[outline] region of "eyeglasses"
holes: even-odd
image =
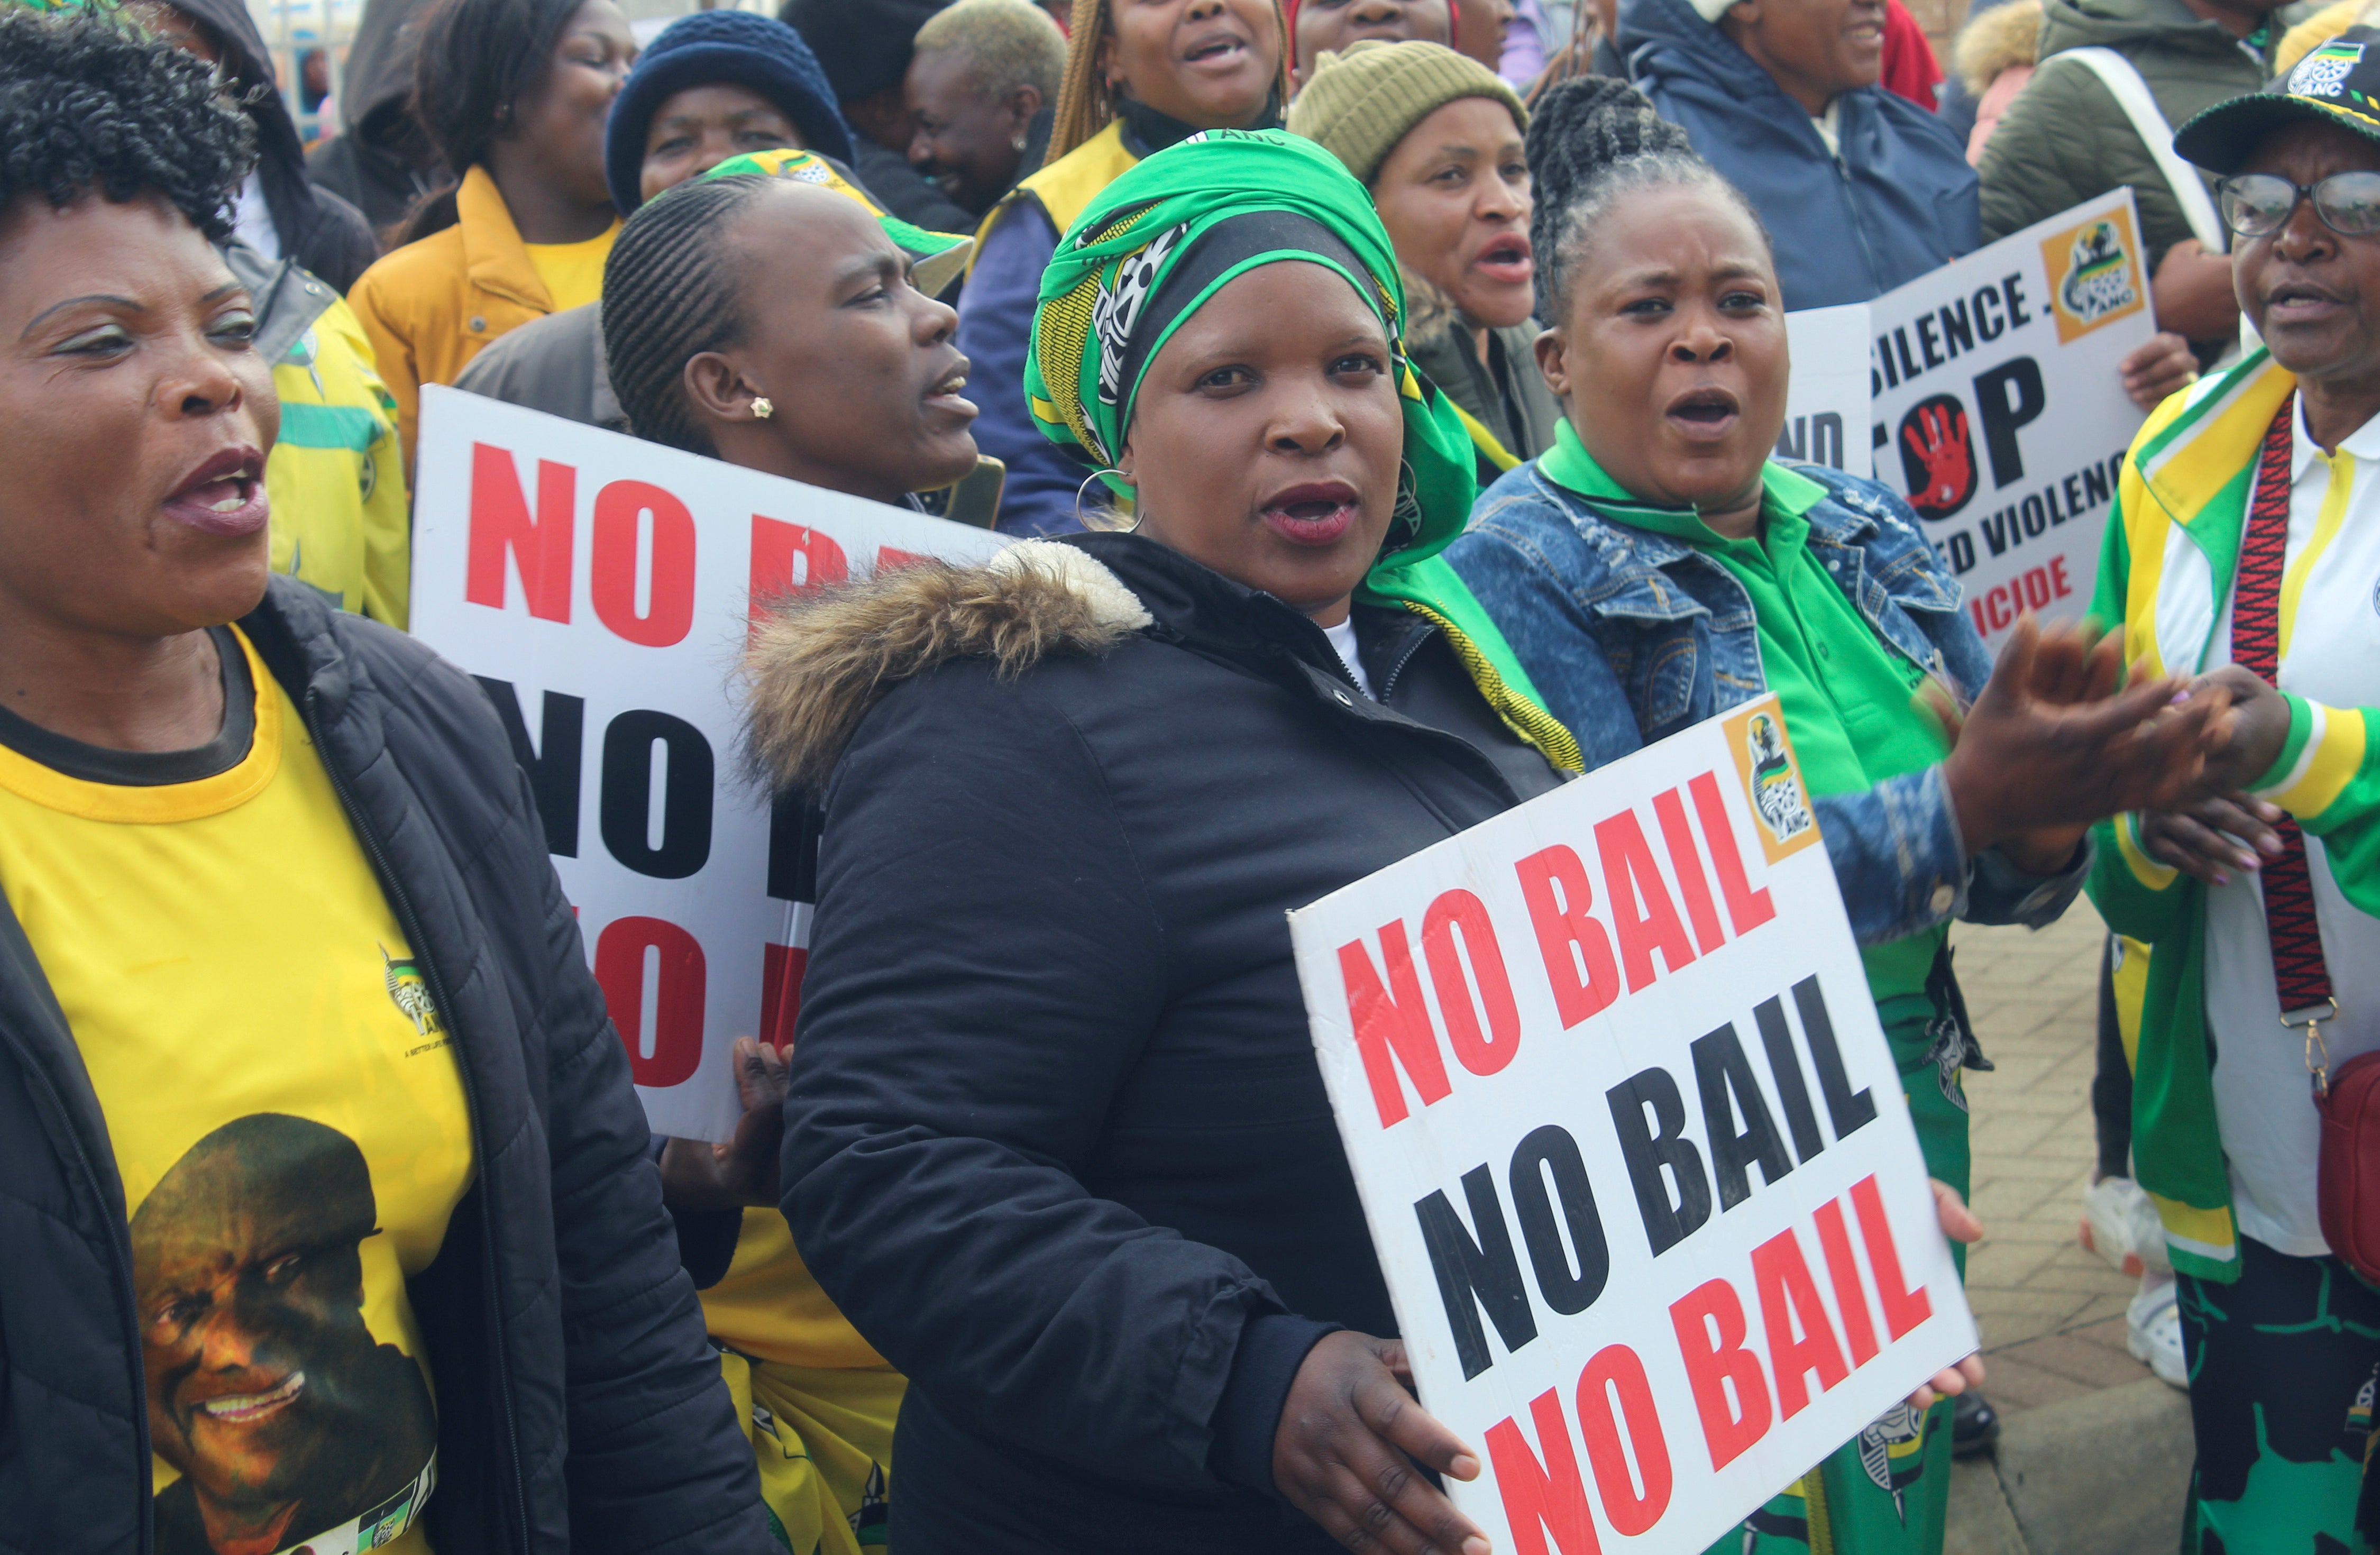
[[[2289,221],[2300,201],[2310,199],[2320,220],[2335,233],[2351,237],[2380,233],[2380,171],[2354,170],[2333,174],[2309,188],[2275,174],[2247,174],[2223,177],[2216,187],[2223,220],[2232,232],[2247,238],[2274,234]]]

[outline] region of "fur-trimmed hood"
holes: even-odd
[[[1976,14],[1958,36],[1954,53],[1954,68],[1969,91],[1980,99],[2005,70],[2035,64],[2043,15],[2041,0],[2010,0]]]
[[[1073,544],[1025,540],[977,566],[929,561],[879,573],[852,584],[793,596],[755,634],[746,658],[748,755],[773,789],[819,792],[863,718],[891,686],[957,658],[991,659],[1003,678],[1014,678],[1045,658],[1062,652],[1099,653],[1153,621],[1143,602],[1104,564]]]

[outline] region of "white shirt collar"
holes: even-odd
[[[2293,484],[2303,478],[2319,453],[2319,447],[2309,432],[2305,419],[2304,398],[2301,393],[2295,398],[2291,477]],[[2380,462],[2380,416],[2375,416],[2340,440],[2338,449],[2353,457],[2358,465]]]

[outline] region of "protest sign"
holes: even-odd
[[[1789,312],[1785,317],[1791,367],[1786,420],[1776,449],[1778,458],[1815,462],[1864,477],[1871,472],[1870,452],[1858,430],[1871,421],[1868,345],[1871,330],[1870,309],[1864,303]]]
[[[2028,608],[2046,618],[2078,618],[2087,607],[2122,456],[2145,417],[2121,388],[2120,362],[2155,334],[2145,262],[2129,188],[2076,206],[1874,300],[1872,307],[1875,476],[1905,493],[1964,587],[1975,626],[1994,644]]]
[[[1775,697],[1705,722],[1291,914],[1293,939],[1318,1058],[1425,1407],[1483,1455],[1483,1477],[1448,1489],[1502,1551],[1585,1555],[1622,1544],[1662,1555],[1694,1555],[1835,1449],[1858,1437],[1885,1491],[1919,1427],[1905,1396],[1977,1345],[1896,1073]]]
[[[727,1061],[738,1035],[789,1039],[808,940],[807,860],[795,806],[774,810],[741,770],[734,677],[754,609],[778,595],[924,556],[979,560],[1008,543],[999,535],[832,492],[435,385],[424,390],[413,545],[413,634],[477,677],[503,719],[537,799],[550,850],[656,1132],[723,1140],[739,1112]]]

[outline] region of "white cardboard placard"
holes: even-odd
[[[411,615],[413,634],[479,678],[506,721],[536,792],[554,859],[656,1132],[723,1140],[739,1112],[726,1061],[738,1035],[790,1036],[809,928],[792,826],[774,823],[764,794],[743,774],[735,681],[754,599],[927,555],[977,561],[1009,544],[1005,537],[792,481],[441,386],[424,389],[416,491]]]
[[[1817,463],[1865,478],[1872,467],[1867,437],[1859,430],[1871,422],[1868,352],[1872,321],[1869,305],[1859,303],[1786,313],[1791,367],[1786,421],[1776,450],[1777,457]]]
[[[1502,1550],[1694,1555],[1835,1449],[1871,1429],[1886,1446],[1917,1425],[1905,1396],[1978,1345],[1891,1059],[1775,698],[1767,696],[1543,796],[1290,915],[1318,1058],[1425,1406],[1483,1455],[1483,1477],[1448,1488]]]
[[[2050,619],[2080,617],[2088,607],[2120,460],[2145,417],[2121,388],[2120,362],[2155,334],[2148,278],[2131,189],[2125,187],[2022,230],[1873,301],[1873,438],[1876,478],[1907,494],[1966,591],[1966,605],[1979,630],[1995,647],[2025,609]]]

